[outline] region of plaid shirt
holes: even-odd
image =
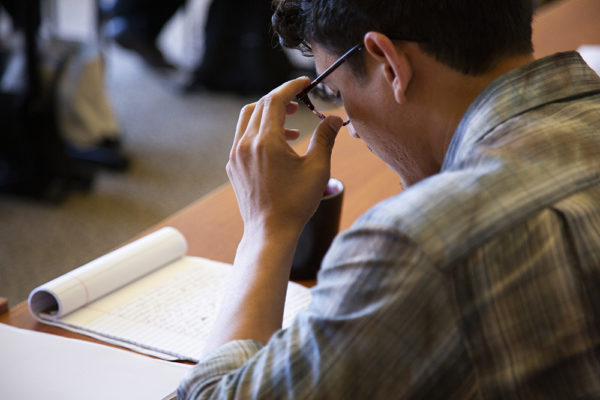
[[[217,349],[194,368],[178,389],[181,398],[348,399],[600,399],[600,79],[574,52],[551,56],[510,72],[492,82],[467,110],[452,140],[441,172],[420,182],[371,209],[348,230],[337,237],[322,265],[310,308],[300,314],[290,328],[277,332],[266,345],[251,341],[233,341]]]

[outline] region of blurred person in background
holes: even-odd
[[[270,24],[272,9],[269,1],[213,0],[209,7],[204,33],[204,53],[200,63],[182,81],[181,88],[185,93],[204,90],[235,92],[241,94],[256,94],[268,91],[292,77],[294,68],[287,56],[273,36]],[[186,4],[186,0],[117,0],[113,5],[102,10],[107,19],[104,29],[105,37],[113,40],[121,46],[139,54],[150,67],[165,71],[173,70],[175,66],[167,59],[157,45],[157,39],[166,24],[180,7]]]

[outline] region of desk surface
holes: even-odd
[[[563,0],[543,6],[535,16],[533,26],[533,40],[535,56],[539,58],[557,52],[577,49],[581,44],[600,44],[600,0]]]
[[[242,224],[231,185],[224,185],[140,235],[146,234],[163,226],[174,226],[184,234],[189,244],[189,255],[201,256],[231,263],[242,232]],[[339,135],[334,149],[332,161],[332,175],[343,181],[346,187],[341,224],[342,229],[349,227],[354,220],[367,209],[379,201],[401,191],[399,178],[370,152],[360,140],[352,139],[344,129]],[[559,51],[574,49],[583,44],[600,44],[600,0],[565,0],[545,7],[538,12],[534,20],[533,31],[533,39],[536,57],[540,57]],[[13,308],[10,312],[0,315],[0,322],[19,327],[58,334],[65,336],[83,338],[82,336],[54,327],[38,323],[29,315],[26,303],[21,303]],[[307,139],[298,144],[299,148],[306,147]]]

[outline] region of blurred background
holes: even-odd
[[[12,306],[25,299],[33,288],[98,257],[227,182],[225,166],[240,108],[289,78],[303,75],[314,76],[313,62],[297,53],[278,49],[270,31],[270,1],[217,0],[0,0],[0,296],[8,297]],[[302,136],[311,133],[318,120],[304,107],[287,121],[288,126],[300,129]],[[533,0],[535,6],[541,6],[549,0]]]
[[[0,182],[0,296],[8,297],[12,307],[26,298],[31,289],[105,253],[226,182],[225,166],[240,108],[288,77],[313,74],[312,63],[297,54],[274,48],[267,19],[243,9],[235,14],[232,1],[188,0],[156,16],[143,14],[161,7],[142,1],[44,0],[40,1],[38,14],[28,0],[0,1]],[[317,119],[303,108],[287,122],[307,135],[316,125]]]

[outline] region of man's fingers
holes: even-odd
[[[285,129],[285,132],[284,132],[286,140],[290,141],[291,140],[297,140],[300,135],[300,131],[297,129]]]
[[[319,124],[311,139],[308,150],[308,154],[312,156],[330,158],[337,134],[342,126],[343,122],[341,118],[337,116],[329,116]]]
[[[239,142],[247,128],[250,119],[256,107],[256,103],[252,103],[245,106],[241,109],[238,119],[236,127],[236,131],[234,137],[234,139],[230,153],[230,158],[232,153],[237,147]]]
[[[298,111],[299,107],[298,103],[294,101],[292,101],[286,105],[286,114],[288,115],[292,115],[296,113]]]
[[[262,129],[263,133],[269,133],[272,126],[277,129],[281,129],[285,122],[285,118],[291,111],[295,112],[294,107],[298,107],[293,101],[298,93],[299,93],[311,82],[307,77],[302,77],[287,82],[281,85],[262,98],[258,103],[263,105]]]
[[[248,140],[257,135],[268,135],[274,130],[279,132],[283,129],[284,137],[289,140],[297,138],[297,134],[292,131],[287,131],[284,127],[286,115],[294,114],[298,109],[299,105],[293,100],[300,91],[309,84],[310,79],[303,77],[285,83],[278,87],[262,98],[258,102],[247,105],[241,110],[237,124],[233,143],[230,154],[230,158],[238,147],[241,141],[245,136]]]
[[[285,104],[287,104],[294,100],[297,94],[310,84],[310,79],[307,77],[301,77],[289,81],[284,83],[271,91],[269,95],[273,94],[281,97]]]

